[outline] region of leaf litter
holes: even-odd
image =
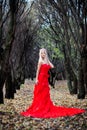
[[[13,99],[4,99],[4,104],[0,104],[0,130],[87,130],[87,112],[86,112],[82,114],[75,115],[71,117],[60,117],[56,118],[44,119],[28,117],[24,117],[20,115],[20,112],[27,109],[32,102],[34,86],[34,81],[29,80],[27,83],[21,85],[21,89],[16,91],[15,98]],[[74,107],[85,109],[87,109],[87,96],[84,100],[78,99],[77,100],[77,95],[70,95],[68,89],[66,81],[56,81],[55,88],[50,87],[50,90],[51,98],[54,103],[55,104],[59,106]]]

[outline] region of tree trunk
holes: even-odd
[[[3,88],[5,81],[5,76],[6,76],[4,72],[1,70],[0,71],[0,104],[3,103],[4,103],[3,94]]]
[[[7,67],[6,74],[7,72],[6,82],[6,86],[5,84],[6,89],[6,93],[5,97],[9,99],[12,98],[13,100],[14,96],[14,92],[16,91],[14,87],[14,83],[12,81],[11,68],[9,62],[10,53],[12,48],[12,45],[14,38],[15,31],[16,17],[15,18],[16,15],[14,11],[15,7],[14,3],[12,2],[15,2],[10,0],[9,3],[10,1],[9,5],[10,3],[10,11],[11,9],[10,14],[10,19],[8,33],[6,41],[6,46],[7,44],[6,49],[8,55],[7,56],[7,63],[8,61]]]
[[[83,72],[82,63],[83,61],[81,56],[80,66],[79,64],[79,66],[78,79],[78,99],[84,99],[85,97],[85,91],[84,80],[84,76]]]
[[[1,27],[2,19],[2,1],[0,1],[0,103],[4,103],[3,96],[3,87],[5,79],[4,74],[4,72],[2,72],[2,65],[1,64],[2,56],[1,52],[2,54],[2,47],[1,49],[2,43],[2,25]]]
[[[77,87],[76,83],[77,85],[77,80],[75,75],[73,71],[72,72],[72,67],[70,65],[70,61],[68,55],[67,57],[67,53],[65,49],[65,46],[63,46],[63,50],[64,54],[65,62],[66,76],[68,86],[70,94],[77,94]]]
[[[72,91],[72,86],[73,88],[72,83],[72,77],[69,70],[70,70],[70,66],[66,65],[66,73],[67,83],[69,90],[70,94],[74,93]]]
[[[15,94],[14,84],[12,82],[12,77],[10,71],[7,73],[6,83],[5,81],[6,91],[5,99],[6,98],[11,99],[14,99],[14,92]]]
[[[84,82],[86,94],[87,94],[87,56],[86,56],[83,61],[83,68],[84,78]]]
[[[82,64],[83,71],[84,77],[84,83],[86,94],[87,92],[87,46],[85,44],[84,48],[84,52]]]
[[[0,46],[1,48],[2,40],[2,29],[1,25],[2,21],[2,2],[0,2]]]
[[[77,88],[78,84],[77,83],[77,79],[75,75],[73,78],[73,94],[77,94]]]

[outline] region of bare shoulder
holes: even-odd
[[[39,63],[38,61],[38,66],[41,66],[43,62],[41,60]]]

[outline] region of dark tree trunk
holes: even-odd
[[[77,87],[78,85],[76,76],[74,76],[73,79],[73,94],[77,94],[77,90],[78,88]]]
[[[0,1],[0,23],[2,22],[2,3]],[[0,24],[0,49],[1,48],[2,38],[2,28]]]
[[[87,54],[83,61],[83,68],[84,78],[84,82],[86,94],[87,94]]]
[[[79,75],[78,80],[78,99],[84,99],[85,97],[85,90],[84,81],[84,77],[82,65],[82,61],[83,61],[81,56],[80,66],[79,67],[79,72],[78,77]]]
[[[83,57],[82,66],[84,77],[83,75],[84,79],[84,84],[86,92],[87,94],[87,46],[85,44],[84,49],[84,53]]]
[[[4,96],[3,93],[3,88],[5,81],[5,76],[6,76],[4,72],[1,70],[0,71],[0,103],[4,103],[3,96]]]
[[[9,99],[12,98],[13,100],[14,96],[15,91],[16,92],[14,83],[12,77],[11,73],[11,69],[10,60],[9,59],[12,47],[12,44],[14,40],[15,30],[16,22],[17,4],[16,6],[17,2],[16,4],[17,0],[16,1],[12,0],[9,0],[10,10],[10,19],[8,31],[8,35],[6,41],[7,39],[6,43],[7,41],[7,47],[6,47],[8,55],[7,58],[7,67],[6,74],[7,72],[6,82],[6,86],[5,84],[6,89],[6,93],[5,97]]]
[[[12,82],[12,77],[10,71],[9,73],[8,71],[7,76],[5,84],[6,88],[6,93],[5,98],[12,99],[14,99],[14,92],[15,94],[14,84]]]
[[[20,85],[17,80],[14,80],[14,88],[18,90],[20,90]],[[19,82],[20,82],[20,81],[19,80]]]
[[[3,76],[5,76],[3,71],[2,70],[1,59],[2,61],[2,50],[3,52],[1,45],[2,47],[2,25],[1,27],[2,19],[2,1],[0,1],[0,103],[4,103],[3,96],[3,87],[5,79],[5,77]]]
[[[78,88],[78,98],[80,99],[84,99],[85,97],[87,85],[87,29],[86,20],[84,25],[83,23],[81,27],[82,27],[82,37],[81,52],[80,53],[81,55],[79,69],[79,73]]]
[[[78,84],[77,86],[77,80],[76,75],[74,78],[74,72],[73,74],[72,70],[70,66],[67,66],[66,70],[67,68],[66,73],[67,77],[66,75],[67,79],[67,82],[70,93],[71,94],[77,94],[77,88]]]
[[[6,38],[6,46],[3,56],[4,54],[3,62],[4,66],[2,66],[6,74],[5,81],[5,89],[6,87],[5,97],[9,99],[11,98],[12,100],[14,97],[14,93],[16,92],[15,83],[12,78],[11,71],[11,69],[9,61],[10,53],[12,48],[12,44],[14,39],[15,30],[16,18],[15,10],[14,12],[12,7],[9,8],[11,8],[10,13],[10,19],[8,31],[8,34]],[[12,6],[11,4],[10,6]],[[14,7],[14,4],[13,5]]]
[[[68,86],[70,94],[77,94],[77,80],[75,75],[73,71],[72,72],[72,67],[70,65],[70,61],[68,56],[67,58],[67,53],[64,45],[63,47],[64,56],[65,60],[65,64],[66,76]]]
[[[72,94],[72,82],[70,72],[70,67],[68,63],[69,62],[67,57],[66,54],[66,50],[65,46],[63,46],[63,50],[64,54],[65,64],[66,76],[68,86],[70,94],[71,92]]]
[[[72,91],[72,86],[73,88],[72,83],[72,78],[70,72],[69,73],[68,68],[70,70],[69,66],[70,68],[70,66],[67,65],[66,70],[66,74],[67,82],[70,94],[74,93]]]

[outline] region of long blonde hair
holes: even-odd
[[[47,50],[45,48],[41,48],[43,49],[40,49],[39,54],[39,62],[42,62],[43,60],[41,56],[41,52],[44,51],[46,55],[44,60],[46,64],[47,63],[48,65],[49,61],[48,54],[47,55]]]

